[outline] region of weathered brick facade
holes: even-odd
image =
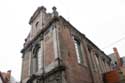
[[[21,82],[24,83],[103,83],[102,76],[102,74],[106,72],[111,70],[110,65],[110,58],[93,43],[83,34],[81,33],[75,28],[67,21],[61,16],[58,16],[58,11],[57,13],[55,6],[53,9],[53,13],[46,13],[46,9],[42,6],[43,7],[39,7],[33,15],[30,20],[31,30],[28,36],[25,40],[24,47],[21,51],[23,55],[22,60],[23,58],[22,65],[22,75]],[[40,52],[37,50],[40,49]]]

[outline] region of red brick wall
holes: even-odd
[[[119,73],[115,70],[108,72],[104,74],[104,77],[105,83],[120,83],[120,77]]]
[[[75,50],[74,43],[72,37],[70,33],[70,30],[67,28],[70,26],[64,26],[60,27],[60,43],[64,45],[60,45],[62,46],[61,50],[63,50],[62,56],[63,58],[64,63],[66,66],[66,72],[65,70],[66,74],[66,79],[68,82],[69,83],[91,83],[91,79],[89,70],[87,66],[80,64],[78,64]]]

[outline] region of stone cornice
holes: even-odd
[[[29,79],[27,82],[27,83],[31,83],[34,79],[42,79],[46,80],[44,79],[51,75],[55,74],[57,72],[63,71],[67,68],[65,66],[61,65],[54,68],[54,69],[49,72],[45,73],[40,73],[42,74],[38,75],[33,74]]]
[[[82,33],[78,30],[72,25],[61,16],[60,17],[61,19],[68,24],[71,28],[72,29],[73,29],[79,33],[82,37],[86,39],[86,41],[90,43],[93,47],[100,51],[110,62],[112,60],[108,57],[110,56],[108,56],[97,46],[89,39]]]

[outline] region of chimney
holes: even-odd
[[[114,57],[115,55],[117,59],[117,63],[118,67],[121,67],[122,65],[120,60],[120,56],[116,47],[113,48],[114,53]]]

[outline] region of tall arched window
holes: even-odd
[[[40,46],[37,50],[37,54],[36,55],[37,59],[36,62],[37,60],[37,65],[36,63],[37,67],[37,71],[41,69],[42,67],[42,58],[41,49]]]
[[[74,39],[75,47],[77,59],[78,63],[83,64],[83,59],[82,52],[81,48],[80,41],[79,41],[76,39]]]
[[[34,58],[33,62],[34,66],[33,65],[34,69],[33,67],[34,72],[35,72],[39,71],[42,67],[42,51],[40,50],[42,50],[40,46],[41,45],[36,44],[38,45],[35,45],[33,52]]]

